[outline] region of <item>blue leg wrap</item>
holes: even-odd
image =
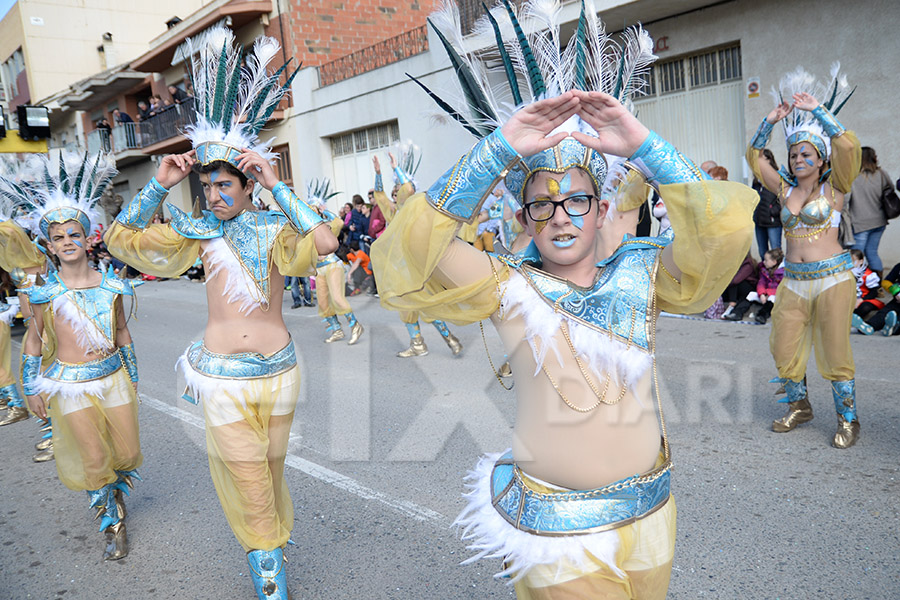
[[[847,422],[851,422],[858,421],[855,400],[856,395],[855,390],[855,378],[847,381],[832,381],[831,383],[836,412]]]
[[[340,328],[340,324],[336,315],[331,315],[333,316],[326,317],[323,321],[328,324],[326,331],[327,332]]]
[[[8,399],[8,406],[13,407],[24,407],[24,399],[18,390],[16,384],[12,384],[7,386],[0,388],[0,399]]]
[[[288,593],[282,548],[277,548],[271,551],[255,550],[248,553],[248,561],[255,589],[260,600],[288,600]]]
[[[450,335],[450,330],[444,322],[436,319],[433,323],[434,327],[438,330],[441,335],[446,338]]]
[[[420,334],[420,326],[418,322],[413,323],[407,323],[405,324],[409,334],[410,338],[414,338]]]
[[[797,382],[790,380],[785,380],[783,381],[787,397],[780,399],[779,402],[784,403],[790,403],[800,401],[807,397],[807,387],[804,380]]]
[[[351,311],[344,316],[348,319],[347,320],[350,327],[356,326],[355,325],[357,321],[357,320],[353,312]]]

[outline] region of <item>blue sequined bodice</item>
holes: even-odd
[[[226,221],[219,220],[210,211],[204,211],[202,217],[193,217],[169,204],[173,217],[171,225],[180,235],[192,239],[205,239],[224,238],[228,246],[245,268],[256,284],[258,290],[267,301],[270,297],[269,277],[270,273],[271,251],[277,237],[288,221],[283,213],[276,211],[245,211]]]
[[[665,238],[633,238],[624,242],[613,255],[597,264],[602,268],[592,286],[584,288],[533,267],[534,251],[531,247],[518,256],[494,255],[499,259],[517,270],[548,304],[569,317],[587,326],[611,336],[628,345],[650,352],[652,335],[651,331],[655,272],[660,251],[672,241]]]

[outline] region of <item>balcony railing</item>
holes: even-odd
[[[387,39],[358,51],[319,66],[320,85],[325,86],[350,78],[427,51],[428,47],[427,28],[423,25],[394,37]]]
[[[146,119],[140,123],[141,127],[140,147],[146,147],[171,138],[182,135],[186,127],[194,123],[195,119],[195,113],[193,109],[193,99],[190,99],[181,104],[172,106],[160,113]]]

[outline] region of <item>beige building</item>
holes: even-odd
[[[0,22],[0,104],[8,116],[19,104],[36,104],[77,81],[129,61],[147,50],[149,40],[167,29],[167,21],[194,11],[203,4],[203,0],[157,0],[153,2],[117,2],[113,0],[18,0]]]
[[[743,156],[747,143],[773,104],[768,92],[782,74],[801,64],[819,77],[827,77],[832,61],[839,60],[856,92],[838,118],[857,133],[863,145],[875,147],[883,166],[893,178],[900,177],[900,138],[890,125],[900,93],[900,79],[888,75],[900,51],[900,2],[885,0],[850,2],[842,0],[594,0],[610,32],[641,22],[653,37],[658,60],[653,69],[651,94],[635,101],[640,119],[697,162],[712,159],[729,169],[729,179],[750,182]],[[337,188],[349,194],[362,193],[372,185],[371,155],[379,155],[384,163],[391,141],[411,139],[424,151],[417,179],[424,188],[430,185],[476,141],[456,123],[434,124],[428,117],[437,107],[405,74],[412,74],[438,93],[452,85],[454,74],[437,37],[429,29],[424,50],[387,65],[335,81],[328,65],[302,70],[295,83],[296,106],[291,118],[297,120],[305,157],[297,176],[333,176]],[[900,261],[900,225],[890,224],[882,240],[881,255],[886,264]],[[581,6],[577,0],[564,0],[562,10],[566,23],[562,32],[572,32]],[[464,19],[482,15],[481,0],[458,0]],[[775,130],[770,147],[781,162],[786,154],[780,127]],[[465,40],[471,51],[494,41],[469,37]],[[366,60],[371,48],[345,58],[350,65]]]

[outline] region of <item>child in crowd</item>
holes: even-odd
[[[756,314],[756,321],[761,324],[765,324],[770,316],[774,304],[777,288],[784,276],[783,261],[783,251],[779,248],[774,248],[764,253],[763,260],[758,266],[758,279],[756,290],[749,293],[746,298],[735,307],[730,315],[724,318],[733,321],[740,321],[746,312],[754,306],[761,306]]]
[[[865,335],[871,335],[876,331],[881,331],[885,337],[900,334],[900,323],[898,323],[898,315],[900,315],[900,262],[893,268],[881,284],[891,299],[885,305],[879,301],[874,305],[883,304],[877,311],[870,311],[862,319],[862,327],[855,323],[857,315],[855,312],[853,327]],[[874,304],[869,300],[863,300],[856,310]],[[872,279],[867,276],[867,280]]]
[[[873,326],[867,322],[868,318],[886,306],[878,297],[881,280],[880,275],[870,269],[864,254],[861,250],[854,249],[850,251],[853,264],[852,272],[856,278],[857,286],[857,293],[856,306],[852,315],[851,328],[855,328],[858,332],[867,335],[871,335],[875,332]]]

